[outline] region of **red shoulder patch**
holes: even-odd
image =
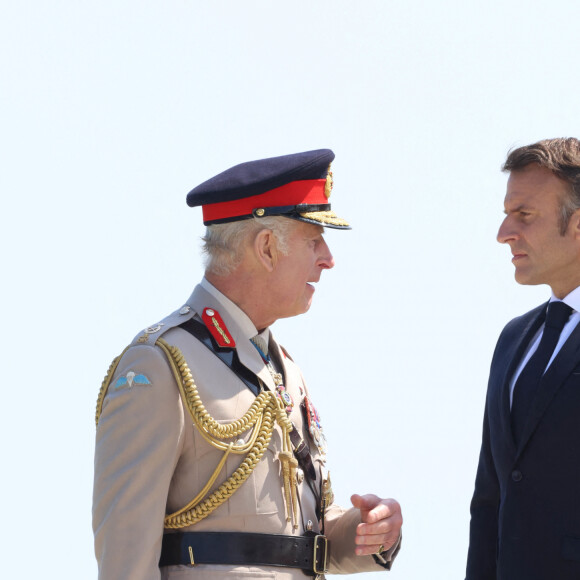
[[[220,315],[215,309],[209,308],[205,308],[202,314],[202,320],[220,347],[235,348],[235,342],[224,323]]]

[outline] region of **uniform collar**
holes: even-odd
[[[228,315],[235,320],[244,336],[250,339],[258,335],[258,330],[244,311],[240,308],[224,294],[220,291],[204,277],[200,282],[200,286],[206,290],[221,305],[221,310],[227,312]],[[270,332],[268,327],[259,334],[267,344],[269,344]]]

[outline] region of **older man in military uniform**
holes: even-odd
[[[207,231],[204,250],[208,256],[205,276],[186,303],[162,321],[142,331],[110,367],[98,397],[93,521],[100,580],[255,578],[297,579],[308,576],[389,569],[400,545],[401,511],[397,501],[371,495],[353,495],[350,510],[335,505],[326,466],[326,447],[320,420],[299,368],[271,334],[270,327],[277,319],[307,312],[322,272],[335,264],[323,235],[324,227],[348,229],[349,225],[330,210],[332,150],[318,150],[240,164],[193,189],[187,199],[189,206],[202,206]]]

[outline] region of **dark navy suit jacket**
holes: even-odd
[[[509,322],[500,335],[492,361],[485,410],[481,451],[471,508],[470,542],[467,565],[467,580],[580,580],[580,323],[574,330],[544,375],[518,448],[511,433],[509,382],[528,345],[545,319],[546,303]]]

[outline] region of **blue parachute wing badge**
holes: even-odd
[[[118,378],[114,386],[115,389],[119,389],[125,386],[128,382],[126,377],[123,376]]]
[[[142,374],[138,374],[134,377],[133,381],[135,384],[144,385],[149,385],[151,384],[150,380],[144,375]]]
[[[114,386],[115,389],[119,389],[127,386],[131,388],[135,385],[148,385],[152,384],[146,375],[142,374],[138,374],[133,371],[128,371],[126,375],[118,378]]]

